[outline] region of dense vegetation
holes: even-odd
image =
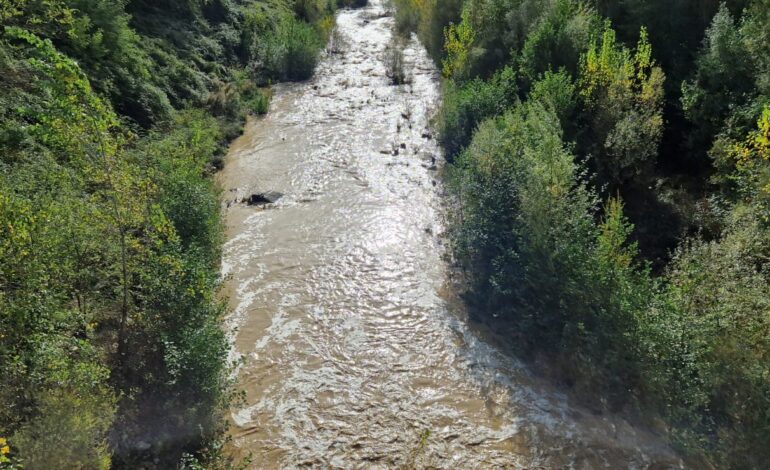
[[[549,372],[594,401],[597,409],[652,411],[665,418],[673,441],[691,455],[704,455],[720,468],[765,469],[770,455],[770,191],[770,3],[766,0],[727,1],[599,0],[396,0],[398,28],[404,33],[416,32],[444,71],[445,102],[435,122],[450,163],[454,246],[471,280],[471,296],[477,309],[508,325],[520,353],[550,367]]]
[[[266,113],[271,80],[304,79],[311,74],[331,28],[337,2],[313,0],[0,0],[0,217],[0,468],[194,468],[230,465],[218,455],[224,423],[222,413],[231,398],[226,338],[220,325],[224,307],[217,297],[221,234],[218,195],[211,178],[227,140],[238,133],[246,113]]]

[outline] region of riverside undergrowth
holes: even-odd
[[[770,282],[768,258],[768,133],[770,129],[770,5],[767,0],[712,2],[525,0],[396,0],[398,30],[418,34],[444,72],[444,102],[435,120],[438,136],[451,163],[448,173],[454,204],[450,209],[455,253],[471,279],[469,298],[488,321],[505,323],[522,357],[544,358],[553,377],[592,399],[595,409],[663,416],[669,437],[690,456],[703,456],[721,468],[764,468],[768,459],[770,410],[770,321],[767,315]]]
[[[239,133],[247,113],[267,113],[272,80],[303,80],[311,75],[334,22],[333,11],[344,3],[309,0],[146,1],[142,0],[0,0],[0,75],[4,76],[0,97],[0,390],[0,468],[229,468],[232,464],[220,451],[225,428],[224,413],[235,394],[229,380],[228,345],[221,323],[226,308],[218,298],[221,227],[218,191],[211,177],[219,166],[227,142]]]

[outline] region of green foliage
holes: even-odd
[[[635,374],[634,357],[635,348],[630,335],[636,328],[637,315],[648,302],[649,287],[644,280],[644,270],[636,270],[636,247],[626,244],[631,228],[623,216],[620,202],[610,201],[604,223],[597,226],[592,217],[594,198],[584,185],[576,182],[580,169],[563,143],[558,117],[537,102],[518,107],[503,118],[485,122],[478,130],[472,143],[457,162],[453,180],[460,199],[459,218],[461,222],[455,236],[459,252],[476,277],[476,291],[485,308],[503,314],[516,325],[517,343],[525,353],[543,349],[562,361],[577,356],[586,362],[559,371],[562,379],[576,382],[587,389],[602,389],[619,396]]]
[[[296,17],[301,20],[307,23],[318,23],[330,14],[333,13],[333,7],[334,3],[326,0],[294,0],[293,7]]]
[[[463,5],[462,0],[423,0],[427,3],[423,6],[420,18],[420,24],[417,31],[418,36],[430,55],[436,59],[436,63],[440,64],[445,52],[445,29],[450,25],[460,21]]]
[[[765,224],[770,223],[770,106],[765,108],[757,123],[757,128],[749,133],[742,142],[732,143],[731,148],[728,152],[729,158],[735,169],[729,178],[735,186],[738,194],[746,201],[750,201],[756,215]]]
[[[568,73],[562,71],[558,73],[546,72],[540,80],[535,82],[529,95],[529,100],[535,101],[540,103],[547,109],[552,112],[559,118],[562,128],[566,130],[572,127],[572,119],[577,109],[577,89]]]
[[[591,124],[587,147],[594,156],[598,174],[602,182],[616,187],[631,178],[640,179],[648,175],[657,153],[663,130],[663,119],[662,115],[664,74],[652,58],[652,51],[645,30],[641,31],[640,40],[634,53],[616,43],[615,31],[607,27],[600,40],[592,45],[582,60],[579,87]]]
[[[227,83],[219,81],[215,82],[213,88],[205,102],[206,107],[210,110],[213,115],[231,121],[241,121],[246,114],[265,114],[269,108],[270,95],[268,90],[257,87],[255,83],[247,77],[246,72],[233,72],[233,80]]]
[[[767,259],[770,182],[770,87],[770,9],[766,0],[726,2],[656,1],[595,2],[516,0],[465,0],[461,23],[446,28],[445,98],[436,123],[449,160],[450,184],[456,198],[451,220],[455,253],[469,275],[473,306],[509,328],[523,355],[547,359],[553,376],[612,409],[629,405],[657,412],[668,420],[672,438],[685,452],[705,453],[718,468],[763,469],[767,459],[770,392],[767,325],[768,273]],[[618,194],[600,208],[592,186],[607,195]],[[417,30],[427,12],[418,9]],[[708,152],[714,167],[702,168]],[[668,233],[668,226],[692,231]],[[611,16],[615,28],[599,13]],[[664,67],[671,79],[666,89]]]
[[[311,77],[319,58],[319,50],[322,44],[320,35],[315,28],[292,17],[288,17],[276,25],[271,35],[267,37],[259,56],[264,63],[269,76],[285,80],[303,80]]]
[[[172,119],[173,109],[189,105],[205,105],[211,93],[218,93],[219,84],[234,82],[239,71],[248,68],[255,82],[265,86],[270,79],[305,79],[310,75],[318,59],[318,53],[333,25],[333,12],[338,2],[319,0],[292,1],[224,0],[176,2],[157,2],[117,0],[9,0],[4,9],[3,25],[17,26],[52,42],[59,50],[77,61],[98,93],[109,100],[118,114],[128,117],[145,129]],[[251,105],[258,96],[242,96],[241,105]]]
[[[460,80],[467,79],[469,72],[469,64],[471,49],[474,43],[475,37],[472,27],[469,21],[469,10],[464,10],[461,21],[458,25],[450,24],[445,31],[445,48],[447,56],[443,65],[443,73],[445,77]]]
[[[768,311],[767,231],[756,223],[755,215],[750,210],[737,214],[719,242],[692,241],[677,252],[667,274],[666,284],[650,317],[650,333],[643,338],[649,350],[647,372],[660,406],[673,412],[679,437],[685,445],[699,444],[712,451],[720,464],[727,468],[762,468],[767,460],[768,439],[764,431],[770,423],[768,408],[770,359],[767,354],[770,340],[767,315],[757,313]]]
[[[0,23],[4,26],[15,26],[25,29],[42,36],[64,40],[74,33],[74,26],[77,14],[72,7],[61,1],[19,0],[1,0],[0,5]]]
[[[417,31],[420,24],[420,15],[422,2],[415,0],[395,0],[395,11],[396,29],[399,34],[407,35]]]
[[[396,14],[396,27],[398,32],[403,35],[415,33],[438,65],[444,57],[445,43],[445,28],[460,20],[463,2],[459,0],[395,0]]]
[[[517,101],[517,88],[515,72],[510,68],[504,68],[489,81],[478,79],[472,80],[462,85],[457,85],[451,81],[446,81],[444,89],[444,101],[436,121],[437,128],[439,135],[439,140],[446,152],[447,157],[451,159],[461,151],[470,141],[474,131],[480,122],[487,118],[499,115],[509,106]]]
[[[706,150],[736,105],[745,106],[753,93],[756,85],[754,78],[754,64],[746,58],[750,57],[740,30],[727,7],[723,4],[706,33],[703,50],[696,62],[696,70],[694,79],[683,82],[682,102],[687,118],[696,125],[697,131],[690,134],[691,145],[696,146],[701,152]]]
[[[724,189],[733,190],[731,175],[735,164],[731,149],[733,141],[742,139],[752,128],[763,107],[770,103],[770,52],[763,42],[770,19],[767,14],[765,2],[757,2],[747,11],[747,15],[739,25],[724,4],[717,14],[707,32],[703,47],[697,59],[693,77],[682,84],[682,105],[688,119],[695,126],[687,141],[694,152],[708,152],[712,158],[716,171],[711,180],[723,185]]]
[[[1,466],[11,468],[134,468],[149,458],[158,458],[162,467],[175,468],[182,457],[229,469],[229,464],[215,448],[223,439],[225,410],[231,398],[226,339],[221,327],[224,305],[217,297],[221,237],[219,192],[211,178],[224,144],[248,112],[266,113],[270,94],[256,82],[266,83],[269,71],[257,61],[264,44],[282,52],[277,77],[311,74],[333,4],[321,1],[323,16],[315,26],[298,21],[289,2],[224,1],[154,2],[111,0],[14,0],[1,3],[0,70],[5,80],[0,92],[0,305],[0,402]],[[134,123],[146,128],[136,135]]]
[[[18,28],[7,28],[1,46],[5,52],[3,67],[33,79],[25,94],[15,95],[13,88],[4,91],[2,100],[18,104],[3,116],[3,134],[22,144],[5,148],[0,183],[0,298],[4,307],[0,311],[0,356],[5,365],[1,396],[8,409],[0,415],[0,426],[12,432],[11,445],[29,468],[56,468],[70,463],[76,468],[107,468],[110,459],[105,440],[114,415],[114,392],[105,384],[110,374],[93,344],[97,336],[96,294],[103,288],[93,271],[115,260],[108,249],[96,256],[93,251],[100,236],[99,196],[82,197],[84,188],[106,184],[107,172],[108,160],[97,158],[97,152],[114,150],[114,139],[110,134],[118,120],[91,89],[89,83],[76,64],[56,51],[50,42]],[[82,220],[91,220],[93,225],[84,225]],[[102,194],[113,194],[111,187]]]
[[[586,45],[590,44],[591,37],[601,28],[601,20],[595,12],[584,4],[566,0],[559,0],[554,2],[537,23],[534,29],[527,37],[521,49],[520,68],[522,77],[529,83],[534,83],[545,71],[555,71],[556,67],[566,70],[573,75],[577,75],[581,56],[586,50]]]
[[[63,338],[37,337],[39,341],[32,368],[39,377],[35,397],[37,413],[17,430],[11,440],[24,464],[24,468],[33,469],[60,468],[109,469],[111,460],[105,436],[112,423],[115,411],[113,393],[106,384],[109,373],[104,367],[98,364],[93,346],[86,341]],[[67,349],[77,351],[75,358]]]
[[[245,61],[249,61],[257,57],[261,41],[264,36],[270,32],[271,24],[270,19],[267,13],[261,9],[255,8],[251,9],[247,9],[244,13],[243,25],[241,31],[239,48],[238,52],[241,59]]]
[[[85,70],[98,92],[109,97],[117,110],[136,119],[138,123],[148,126],[152,123],[168,119],[172,110],[166,94],[151,83],[151,64],[145,50],[141,47],[139,35],[129,25],[129,17],[125,12],[125,0],[68,0],[78,15],[71,41],[60,46],[63,51],[79,59],[79,65]]]
[[[681,82],[690,75],[698,47],[703,38],[704,32],[723,3],[735,14],[739,14],[753,0],[728,0],[724,1],[714,0],[681,0],[674,2],[666,0],[625,0],[621,1],[599,0],[596,3],[601,13],[607,15],[617,27],[619,36],[624,42],[631,43],[637,41],[639,28],[643,26],[648,29],[652,43],[656,48],[656,56],[670,79],[669,98],[673,101],[679,99],[678,91]]]

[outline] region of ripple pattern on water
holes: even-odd
[[[390,86],[383,58],[394,25],[381,0],[375,0],[365,9],[342,11],[338,16],[338,33],[344,45],[323,60],[312,82],[277,86],[269,116],[250,122],[245,135],[233,144],[225,169],[219,176],[227,200],[235,202],[254,191],[276,190],[286,194],[277,204],[263,210],[236,203],[227,205],[228,242],[224,246],[223,272],[232,309],[227,325],[233,330],[233,356],[242,358],[237,381],[246,394],[245,403],[232,411],[234,453],[254,456],[253,468],[531,468],[674,468],[679,461],[655,436],[636,430],[620,418],[596,416],[570,404],[567,398],[532,377],[522,365],[506,356],[468,327],[461,304],[445,292],[448,273],[444,255],[440,169],[440,151],[429,133],[429,119],[440,98],[439,74],[418,42],[412,40],[404,53],[413,78],[411,85]]]

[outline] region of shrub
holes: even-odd
[[[574,126],[574,118],[577,108],[577,91],[576,86],[568,73],[562,71],[557,73],[550,72],[546,72],[539,81],[535,82],[528,97],[529,100],[541,103],[545,108],[553,112],[559,119],[563,129],[566,131]]]
[[[600,41],[593,44],[582,58],[579,84],[580,92],[590,123],[591,133],[585,136],[586,153],[594,154],[597,173],[602,183],[610,184],[613,190],[630,179],[644,180],[649,177],[663,132],[663,90],[664,74],[654,61],[645,30],[642,30],[635,53],[616,43],[615,31],[608,27],[604,32]]]
[[[569,0],[559,0],[552,3],[527,36],[521,51],[519,60],[521,77],[530,87],[544,72],[562,69],[573,75],[578,73],[581,55],[585,52],[592,36],[601,30],[602,20],[593,10],[580,3]]]
[[[515,72],[510,68],[504,68],[489,81],[478,79],[472,80],[460,86],[451,81],[444,81],[444,100],[436,120],[436,125],[440,142],[445,150],[447,158],[451,161],[470,141],[474,131],[480,122],[487,118],[501,114],[517,100],[517,90]]]
[[[755,82],[753,78],[754,68],[740,30],[727,7],[723,4],[706,33],[703,48],[696,62],[696,70],[693,78],[682,83],[682,104],[687,118],[697,125],[695,130],[689,137],[690,143],[705,152],[714,138],[721,129],[725,120],[736,105],[743,106],[752,98]]]
[[[38,413],[20,427],[11,440],[26,468],[33,469],[61,468],[96,469],[109,470],[111,460],[106,438],[115,414],[115,398],[106,383],[110,372],[98,363],[92,346],[85,341],[49,337],[41,341],[36,359],[39,363],[33,370],[47,381],[45,388],[36,390],[35,396]],[[70,349],[78,350],[81,356],[73,358]]]
[[[268,113],[270,102],[270,97],[268,92],[259,90],[254,92],[247,102],[247,109],[251,112],[258,115],[263,115]]]
[[[311,77],[319,60],[320,49],[322,45],[318,32],[312,26],[288,16],[279,22],[274,29],[273,34],[266,39],[261,53],[261,57],[270,76],[285,80],[304,80]]]
[[[647,350],[645,376],[650,388],[649,397],[673,418],[677,437],[684,446],[709,449],[725,468],[761,468],[770,457],[766,430],[770,422],[768,399],[770,395],[770,363],[766,353],[770,344],[770,322],[766,315],[756,314],[770,309],[766,256],[768,243],[766,232],[756,223],[756,215],[750,208],[739,213],[720,241],[711,242],[690,241],[678,250],[666,274],[666,282],[655,307],[647,318],[646,332],[642,337]]]
[[[513,323],[517,342],[524,353],[538,352],[547,354],[566,367],[558,370],[557,376],[577,384],[584,390],[602,390],[619,405],[628,399],[626,390],[639,382],[639,349],[636,344],[637,318],[649,303],[652,293],[647,271],[636,263],[636,246],[627,242],[633,228],[623,216],[620,202],[612,200],[607,204],[604,219],[599,225],[594,222],[595,196],[579,181],[581,170],[561,139],[562,132],[557,116],[540,103],[531,102],[518,107],[501,118],[485,121],[479,128],[470,146],[460,156],[453,171],[453,186],[460,201],[458,225],[454,238],[457,250],[472,275],[475,297],[483,310],[499,314]]]
[[[462,9],[463,0],[395,0],[396,16],[396,28],[398,33],[403,36],[412,33],[416,33],[436,63],[440,64],[444,57],[445,35],[445,28],[451,24],[460,20]]]
[[[411,82],[411,78],[408,74],[404,60],[404,49],[405,45],[404,40],[394,35],[388,45],[385,52],[385,56],[386,74],[393,85],[403,85]]]
[[[403,35],[407,35],[417,31],[420,23],[420,3],[416,0],[395,0],[395,13],[396,29],[399,34]]]
[[[465,10],[462,15],[462,20],[458,25],[450,24],[445,31],[445,43],[446,57],[443,62],[443,73],[445,77],[454,79],[460,81],[470,78],[470,74],[472,69],[472,64],[470,64],[472,48],[474,44],[475,36],[472,25],[470,23],[469,10]]]

